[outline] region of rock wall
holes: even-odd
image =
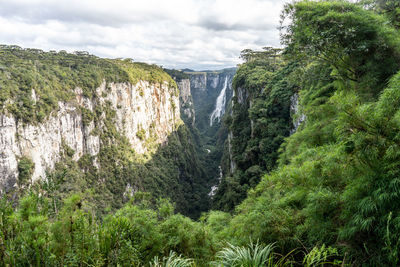
[[[182,118],[185,122],[186,123],[191,125],[194,126],[195,120],[195,114],[193,100],[190,87],[191,84],[189,79],[183,79],[177,82],[180,94],[180,107]]]
[[[249,96],[247,90],[245,88],[239,87],[235,90],[235,94],[237,97],[237,103],[240,104],[245,104]]]
[[[65,145],[74,150],[73,158],[77,160],[84,154],[96,155],[103,144],[98,133],[104,126],[104,122],[100,121],[95,125],[93,121],[86,122],[82,115],[81,108],[94,112],[96,107],[107,105],[115,111],[114,123],[118,131],[126,136],[136,153],[146,153],[146,138],[155,137],[157,143],[163,143],[175,128],[175,124],[180,120],[179,99],[175,88],[170,88],[166,82],[162,84],[151,84],[146,81],[141,81],[134,85],[127,83],[109,83],[103,82],[100,87],[96,89],[96,96],[91,99],[84,97],[80,88],[75,89],[76,97],[73,101],[66,103],[58,102],[58,110],[54,111],[44,123],[32,125],[19,123],[11,114],[0,114],[0,191],[8,190],[17,185],[18,173],[18,162],[21,157],[28,157],[34,162],[34,169],[32,177],[33,181],[46,177],[46,170],[51,169],[60,158],[60,153]],[[105,118],[104,113],[100,117]]]
[[[201,72],[187,73],[190,77],[191,93],[193,97],[194,106],[196,114],[196,126],[201,132],[205,133],[216,123],[210,123],[211,116],[216,109],[218,109],[218,116],[214,116],[213,121],[215,122],[219,122],[221,117],[225,112],[225,110],[229,104],[233,94],[232,82],[236,69],[227,69],[213,72]],[[224,107],[218,107],[218,98],[224,92],[222,102]]]
[[[190,74],[190,80],[192,88],[194,88],[198,89],[202,91],[206,91],[207,89],[207,73],[202,73],[198,74]]]

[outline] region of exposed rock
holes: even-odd
[[[236,69],[226,69],[225,70],[215,71],[187,73],[190,77],[191,92],[193,99],[196,116],[196,125],[199,130],[204,133],[208,132],[208,129],[214,125],[216,121],[220,121],[232,97],[233,91],[232,86],[232,82]]]
[[[177,83],[180,93],[180,106],[182,118],[185,122],[194,126],[195,120],[195,113],[193,101],[191,93],[190,84],[190,80],[188,79],[183,79],[177,82]]]
[[[98,135],[94,134],[95,125],[93,121],[84,123],[82,116],[81,107],[93,112],[96,106],[102,106],[108,103],[115,112],[115,124],[118,131],[126,136],[132,146],[137,153],[146,153],[145,140],[151,136],[156,137],[156,142],[160,143],[164,142],[175,127],[175,123],[180,120],[179,107],[179,100],[175,88],[169,88],[167,83],[159,84],[151,84],[146,81],[140,81],[134,85],[127,83],[109,83],[103,82],[100,87],[96,89],[96,97],[89,99],[83,96],[81,88],[75,88],[76,99],[68,103],[58,102],[58,110],[52,113],[45,122],[33,125],[19,123],[11,114],[0,114],[0,191],[7,190],[15,186],[18,178],[18,159],[23,156],[30,158],[34,164],[33,181],[45,177],[46,170],[54,168],[55,163],[60,160],[60,154],[65,144],[74,150],[73,160],[77,160],[84,154],[96,155],[102,146],[102,142]],[[144,139],[137,135],[138,131],[145,133]],[[96,127],[101,131],[104,124],[100,122]],[[31,98],[35,98],[33,90]]]
[[[244,104],[248,98],[248,94],[246,90],[246,89],[240,87],[239,86],[235,92],[235,95],[237,95],[237,102],[240,104]]]
[[[123,194],[123,198],[127,201],[128,200],[134,196],[136,192],[140,191],[139,190],[136,186],[132,186],[130,185],[132,184],[128,183],[125,188],[125,190]]]
[[[200,90],[205,91],[207,88],[207,75],[206,73],[203,73],[199,74],[191,74],[190,78],[191,84],[192,87]]]
[[[223,174],[221,166],[218,166],[219,172],[218,181],[217,179],[217,184],[213,185],[211,188],[210,192],[207,194],[211,197],[214,197],[218,189],[223,176]]]
[[[233,158],[232,145],[231,143],[233,139],[233,135],[232,131],[229,131],[228,136],[228,151],[229,157],[230,169],[230,173],[233,174],[233,173],[236,169],[236,163]]]

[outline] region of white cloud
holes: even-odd
[[[279,21],[279,16],[285,0],[147,0],[133,1],[115,0],[111,1],[94,0],[0,0],[0,44],[15,44],[24,47],[40,48],[46,50],[65,50],[69,51],[84,50],[99,56],[112,58],[121,57],[130,57],[137,61],[142,61],[175,68],[214,69],[233,66],[240,62],[238,57],[241,50],[248,48],[258,49],[264,46],[279,46],[279,36],[277,28]]]

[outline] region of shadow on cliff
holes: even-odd
[[[197,220],[203,211],[207,211],[210,206],[210,200],[209,193],[213,178],[207,175],[205,158],[201,149],[200,144],[196,141],[191,132],[185,125],[181,125],[169,135],[164,144],[158,146],[154,153],[147,156],[137,155],[126,140],[109,144],[102,147],[96,158],[89,155],[82,156],[77,162],[72,159],[73,152],[64,151],[62,160],[56,164],[55,169],[47,175],[47,180],[43,181],[40,187],[47,196],[53,199],[55,203],[61,203],[62,199],[74,193],[79,193],[83,195],[85,200],[92,204],[99,215],[106,214],[121,207],[126,202],[138,191],[150,192],[154,199],[165,197],[170,199],[176,204],[176,211]]]

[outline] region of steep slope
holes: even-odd
[[[282,62],[279,49],[267,49],[263,51],[247,51],[252,55],[242,55],[249,60],[240,66],[233,80],[234,96],[232,100],[232,108],[230,113],[225,116],[225,125],[229,130],[228,137],[225,143],[222,161],[222,179],[214,200],[214,207],[225,210],[231,210],[244,199],[249,188],[254,187],[260,180],[261,175],[274,169],[278,155],[278,150],[285,137],[289,136],[290,132],[293,127],[291,113],[292,106],[291,101],[296,91],[296,86],[290,83],[290,76],[295,68],[294,64],[288,65]]]
[[[223,123],[223,119],[225,112],[229,112],[231,100],[233,95],[232,83],[233,77],[237,68],[230,68],[217,71],[191,72],[187,71],[186,73],[190,78],[191,90],[196,117],[195,127],[197,128],[200,139],[203,149],[201,155],[207,166],[207,175],[213,178],[210,191],[211,198],[215,193],[215,189],[221,178],[220,164],[223,151],[224,143],[228,136],[227,129]]]
[[[190,129],[196,141],[197,153],[201,161],[207,174],[211,197],[213,196],[221,178],[221,169],[220,164],[222,156],[224,142],[227,138],[228,132],[222,121],[226,111],[230,109],[230,105],[233,94],[232,83],[236,68],[231,68],[215,71],[205,71],[197,72],[187,69],[185,71],[165,69],[177,83],[180,91],[180,107],[183,119]]]
[[[101,208],[117,208],[138,190],[152,192],[156,197],[163,196],[170,197],[177,205],[178,210],[188,215],[195,216],[208,207],[207,188],[204,171],[197,159],[191,136],[180,118],[178,88],[169,75],[156,66],[126,61],[102,59],[80,52],[75,54],[46,52],[16,47],[2,46],[0,85],[2,89],[0,124],[0,171],[1,175],[0,190],[14,194],[37,184],[58,199],[74,192],[81,192],[91,195],[94,204]]]
[[[348,264],[356,266],[397,266],[399,262],[399,186],[399,134],[400,42],[399,33],[386,16],[382,16],[359,5],[342,1],[301,1],[287,6],[285,13],[292,20],[285,37],[285,58],[290,71],[278,86],[293,94],[285,96],[286,114],[298,96],[298,113],[292,117],[296,130],[282,142],[274,169],[266,173],[256,187],[247,191],[247,197],[234,211],[234,215],[224,233],[232,238],[234,242],[243,244],[243,237],[277,245],[284,254],[298,247],[310,248],[323,244],[321,249],[332,246],[331,252],[346,258]],[[221,199],[222,208],[230,208],[227,198],[240,191],[242,181],[233,177],[230,181],[232,190]],[[260,134],[252,135],[253,130],[244,126],[239,128],[246,134],[244,140],[247,146],[252,139],[261,147]],[[243,158],[238,158],[236,170],[243,171]],[[215,213],[213,219],[224,218],[221,213]],[[253,155],[251,150],[246,150],[245,157]],[[245,87],[247,95],[251,94],[251,87]],[[249,118],[253,119],[252,106],[249,110]],[[253,72],[249,72],[246,78],[254,78]],[[282,101],[274,101],[279,108]],[[286,134],[289,135],[290,128],[286,127]],[[262,75],[256,80],[263,82]],[[268,120],[269,116],[264,116],[264,121]]]
[[[197,118],[195,125],[201,133],[209,137],[214,136],[218,131],[222,117],[229,104],[233,94],[232,83],[233,77],[236,71],[236,68],[231,68],[218,71],[190,72],[186,72],[190,80],[191,91],[193,98],[194,106]]]
[[[0,203],[0,261],[9,266],[64,266],[68,265],[113,266],[158,266],[172,262],[188,266],[246,266],[399,266],[400,232],[400,45],[398,1],[372,1],[357,3],[342,1],[293,1],[285,7],[282,18],[288,17],[290,22],[283,38],[285,46],[284,53],[268,48],[258,51],[244,50],[245,64],[241,65],[234,80],[235,93],[232,112],[223,122],[229,126],[230,138],[226,144],[225,173],[234,172],[221,182],[220,188],[230,188],[220,200],[221,207],[232,211],[210,211],[195,221],[174,212],[173,205],[164,199],[153,200],[146,194],[137,193],[124,207],[106,217],[96,217],[88,200],[93,194],[73,195],[65,199],[61,211],[53,202],[52,185],[45,191],[32,191],[19,201],[16,208],[3,199]],[[190,167],[198,166],[190,151],[194,147],[185,136],[196,130],[180,127],[168,137],[168,145],[158,146],[158,152],[144,165],[131,160],[126,154],[133,157],[129,142],[115,137],[115,145],[98,153],[101,166],[107,166],[96,178],[104,179],[144,171],[139,176],[148,177],[152,173],[156,176],[144,181],[163,182],[176,170],[167,166],[179,166],[179,183],[171,183],[159,190],[172,190],[195,186],[197,181],[183,178],[200,171]],[[82,156],[78,163],[69,156],[74,154],[65,148],[65,168],[49,178],[58,178],[67,173],[67,178],[90,174],[94,164],[84,164],[90,157]],[[235,200],[235,192],[243,192],[248,187],[246,199],[232,210],[229,199]],[[28,159],[20,159],[20,175],[29,175],[32,167]],[[250,176],[259,167],[264,167],[260,182]],[[115,168],[115,161],[124,161],[125,169]],[[183,96],[190,101],[186,81]],[[201,198],[205,194],[199,194],[191,199]],[[113,184],[108,184],[102,189],[107,190]]]
[[[108,83],[104,82],[95,90],[95,94],[90,98],[85,97],[79,87],[75,89],[76,98],[68,102],[58,102],[58,109],[53,111],[43,122],[36,124],[19,122],[13,114],[8,113],[0,115],[0,123],[1,149],[2,153],[0,161],[1,187],[8,191],[13,186],[17,186],[18,168],[18,158],[25,157],[31,159],[34,166],[31,178],[32,182],[46,177],[46,171],[52,170],[54,166],[60,159],[63,146],[67,146],[74,151],[72,157],[75,161],[87,154],[96,158],[101,146],[105,144],[100,137],[105,133],[106,124],[100,120],[106,116],[103,110],[107,108],[115,112],[113,122],[117,131],[125,136],[136,153],[142,154],[148,151],[145,141],[151,138],[154,143],[161,143],[166,141],[168,136],[175,128],[179,120],[179,104],[175,89],[170,89],[167,84],[151,84],[146,81],[141,81],[134,85],[127,83]],[[94,118],[95,112],[98,118]]]

